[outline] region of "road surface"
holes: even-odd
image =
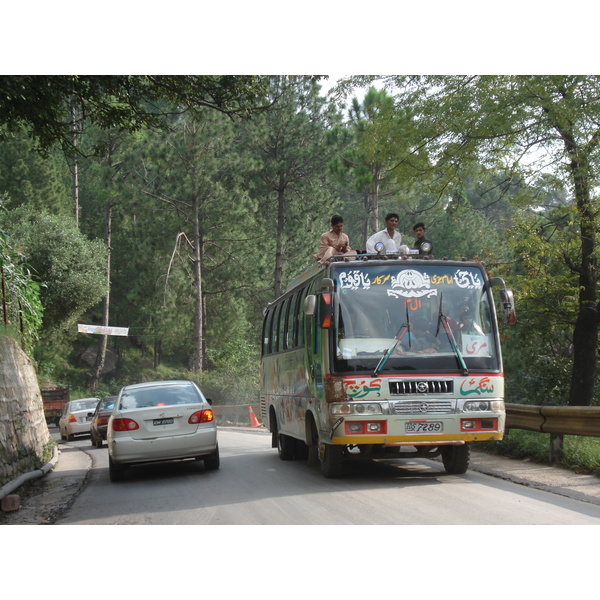
[[[305,461],[280,461],[276,449],[270,448],[270,434],[263,430],[219,429],[221,468],[216,471],[205,471],[202,462],[169,463],[132,468],[124,482],[111,483],[108,475],[107,448],[95,449],[87,438],[78,438],[70,444],[78,446],[92,458],[92,468],[86,485],[67,512],[55,522],[60,525],[116,524],[135,525],[462,525],[600,525],[600,506],[512,483],[471,470],[463,475],[448,475],[438,461],[422,460],[357,463],[350,465],[342,479],[325,479],[317,468],[308,466]]]

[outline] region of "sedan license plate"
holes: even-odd
[[[175,423],[173,418],[163,418],[161,419],[155,419],[153,420],[153,424],[154,426],[158,426],[171,424]]]
[[[443,432],[443,422],[427,421],[410,421],[405,424],[405,430],[406,434],[418,434],[441,433]]]

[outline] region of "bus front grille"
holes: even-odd
[[[394,414],[445,414],[453,412],[453,403],[450,401],[428,400],[426,401],[406,401],[394,403]]]

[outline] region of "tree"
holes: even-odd
[[[24,260],[24,256],[12,247],[7,236],[0,231],[0,295],[2,310],[2,320],[5,330],[10,326],[21,335],[24,348],[29,351],[37,339],[42,322],[43,310],[39,297],[40,291],[40,284],[33,279],[30,268]]]
[[[397,77],[392,80],[397,89],[397,103],[411,106],[420,117],[415,124],[431,159],[432,170],[438,174],[440,187],[458,178],[464,166],[477,162],[500,169],[505,172],[531,176],[544,168],[563,178],[569,186],[577,221],[579,246],[576,254],[563,254],[562,258],[577,280],[578,294],[578,309],[573,334],[573,357],[569,405],[588,405],[592,402],[596,373],[596,352],[598,344],[598,285],[596,267],[596,234],[599,226],[593,191],[600,163],[600,76],[557,76],[451,76]]]
[[[344,159],[350,170],[355,173],[357,183],[363,186],[365,218],[363,244],[369,236],[380,229],[379,212],[380,197],[382,196],[382,186],[390,183],[392,164],[392,154],[389,136],[392,131],[387,121],[393,117],[394,105],[393,98],[383,90],[378,90],[374,87],[370,87],[361,104],[357,98],[353,98],[349,114],[349,125],[354,136],[358,152],[346,153]],[[383,196],[392,194],[389,189]]]
[[[321,219],[319,228],[328,226],[334,201],[323,166],[331,159],[333,150],[326,142],[326,133],[340,117],[336,109],[319,94],[319,87],[311,77],[277,77],[272,80],[271,93],[276,101],[271,109],[242,125],[241,139],[244,149],[256,160],[249,183],[252,196],[259,200],[263,226],[263,252],[273,257],[272,288],[274,297],[278,297],[283,291],[285,278],[284,267],[289,269],[287,278],[311,261],[311,254],[315,252],[321,230],[315,230],[315,224]]]
[[[239,228],[231,219],[244,204],[244,195],[236,188],[234,172],[236,160],[232,155],[235,142],[232,123],[220,116],[206,112],[200,120],[181,118],[173,133],[166,138],[166,144],[156,144],[156,151],[146,154],[145,191],[147,195],[163,204],[163,209],[171,212],[173,224],[177,227],[170,260],[164,262],[165,288],[177,269],[191,269],[194,320],[193,324],[194,350],[192,370],[201,371],[206,368],[206,291],[205,272],[222,264],[240,248],[243,240],[235,239]]]
[[[3,141],[0,145],[0,189],[5,198],[0,199],[0,204],[10,209],[26,204],[33,209],[39,211],[46,210],[54,214],[70,215],[70,205],[67,200],[68,194],[68,186],[64,178],[63,170],[65,166],[64,158],[59,151],[49,151],[46,157],[42,157],[33,151],[34,147],[33,141],[22,131],[16,131],[12,137]]]
[[[72,221],[45,213],[29,212],[25,208],[4,213],[0,222],[7,233],[11,236],[14,245],[18,245],[31,268],[33,280],[40,284],[40,299],[44,309],[43,320],[44,337],[49,337],[56,334],[74,324],[79,316],[86,310],[100,301],[105,292],[104,279],[105,250],[101,241],[89,241],[81,234]]]
[[[73,127],[82,131],[71,115],[77,115],[82,124],[130,132],[163,124],[165,116],[174,112],[188,111],[194,113],[205,108],[217,110],[231,117],[248,115],[267,106],[265,101],[268,79],[260,76],[205,75],[201,76],[74,76],[0,76],[0,124],[5,126],[4,135],[25,126],[42,150],[47,150],[55,144],[59,144],[67,155],[72,155],[78,151],[73,135]]]

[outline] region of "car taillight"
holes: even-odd
[[[205,410],[197,411],[190,416],[188,420],[189,424],[195,424],[200,423],[209,422],[214,420],[214,413],[210,408]]]
[[[97,424],[99,425],[103,425],[108,423],[109,417],[98,417],[97,420]]]
[[[68,420],[68,422],[72,423],[77,422],[75,415],[71,414],[70,413]]]
[[[112,420],[112,427],[113,431],[129,431],[139,429],[139,425],[134,420],[127,418],[117,418]]]

